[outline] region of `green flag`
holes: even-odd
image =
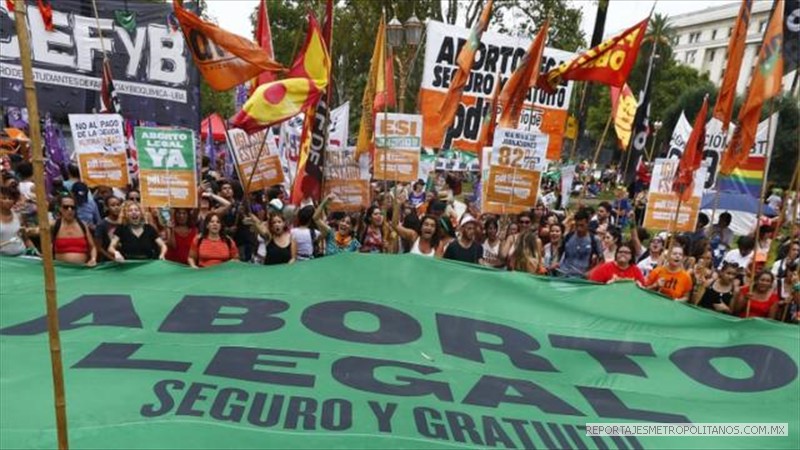
[[[286,266],[268,267],[231,263],[199,271],[165,262],[101,266],[94,269],[58,266],[57,281],[70,443],[72,448],[585,448],[590,449],[721,448],[800,448],[800,386],[797,379],[800,344],[797,327],[760,320],[739,320],[668,300],[624,282],[607,286],[535,277],[418,257],[349,254]],[[0,448],[53,448],[56,444],[52,387],[40,265],[33,260],[0,259]],[[637,423],[641,422],[700,423],[788,423],[788,435],[777,437],[626,437],[586,436],[586,423]]]

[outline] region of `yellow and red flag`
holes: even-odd
[[[315,105],[320,96],[329,84],[330,60],[317,20],[312,14],[308,14],[309,30],[303,48],[296,58],[286,78],[259,86],[245,104],[232,120],[232,125],[251,133],[280,123],[302,112],[311,105]]]
[[[382,110],[385,102],[391,100],[388,90],[390,86],[393,92],[393,81],[387,82],[386,78],[388,74],[386,68],[387,55],[386,28],[385,17],[382,17],[379,25],[368,78],[362,100],[362,112],[355,154],[356,160],[365,152],[371,152],[374,134],[374,113],[378,105]],[[381,98],[376,97],[381,93]]]
[[[271,57],[261,48],[253,42],[247,39],[226,31],[215,25],[202,19],[182,7],[182,0],[173,0],[174,13],[179,22],[188,47],[201,74],[212,88],[219,91],[228,90],[259,75],[263,72],[282,72],[286,69]]]
[[[501,127],[516,128],[529,90],[536,86],[541,65],[541,61],[550,22],[546,20],[544,24],[540,29],[522,60],[503,88],[498,101],[504,106],[499,121]]]
[[[681,201],[687,201],[691,198],[693,190],[693,183],[695,172],[700,169],[703,158],[703,152],[705,141],[705,129],[706,117],[708,110],[708,95],[706,95],[703,102],[701,109],[697,114],[695,120],[692,130],[682,154],[672,187],[673,191],[681,197]]]
[[[568,61],[549,71],[545,77],[540,77],[537,86],[553,93],[561,80],[593,81],[611,86],[620,87],[625,83],[638,55],[639,49],[647,28],[649,18],[640,22],[632,27],[588,50],[572,60]]]
[[[738,119],[739,123],[726,149],[723,153],[720,165],[720,174],[727,176],[735,169],[746,161],[755,142],[756,135],[762,107],[766,100],[780,95],[783,72],[783,17],[784,13],[783,0],[777,0],[773,8],[771,18],[765,33],[750,83],[746,100],[739,112]]]
[[[722,130],[727,131],[733,112],[733,107],[740,70],[746,45],[747,31],[750,19],[753,0],[742,0],[737,20],[731,34],[727,49],[728,60],[724,75],[713,112],[713,116],[722,122]]]
[[[466,86],[481,38],[488,26],[492,11],[493,0],[489,0],[485,6],[478,21],[473,25],[469,37],[459,53],[456,61],[458,67],[450,82],[449,88],[439,107],[440,120],[435,131],[438,142],[443,142],[447,131],[454,122],[463,91]]]
[[[632,128],[634,119],[638,105],[637,100],[626,82],[622,88],[610,87],[612,107],[612,115],[614,123],[615,131],[622,149],[627,150],[632,132]]]

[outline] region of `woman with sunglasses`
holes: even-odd
[[[779,300],[778,295],[773,288],[774,276],[769,271],[762,271],[757,276],[751,292],[750,286],[746,286],[742,288],[736,298],[733,311],[743,318],[758,317],[776,319],[779,305]]]
[[[87,225],[79,220],[76,213],[77,207],[75,199],[71,196],[63,196],[58,199],[58,218],[53,222],[52,229],[54,258],[58,261],[74,264],[79,264],[91,267],[95,266],[97,261],[97,253],[92,236]]]
[[[109,253],[113,254],[116,261],[135,260],[164,259],[167,251],[167,246],[157,231],[152,225],[145,223],[144,215],[140,204],[130,200],[123,203],[121,225],[117,227],[108,249]]]
[[[603,263],[591,270],[588,276],[588,280],[606,284],[622,280],[631,280],[636,281],[640,286],[646,282],[640,269],[633,262],[633,246],[630,244],[620,244],[615,250],[615,255],[614,260]]]

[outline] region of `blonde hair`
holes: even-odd
[[[135,206],[139,209],[142,222],[145,220],[144,216],[144,212],[141,205],[133,200],[127,200],[123,202],[120,216],[122,225],[128,225],[131,223],[128,214],[128,210],[131,205]]]

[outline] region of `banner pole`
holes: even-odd
[[[59,324],[55,273],[53,262],[52,242],[48,212],[47,196],[45,187],[44,162],[37,97],[32,68],[30,40],[27,23],[26,2],[19,0],[14,4],[15,24],[18,40],[26,102],[29,113],[31,147],[37,209],[37,218],[39,223],[45,291],[46,313],[53,384],[58,448],[64,450],[69,449],[65,392]]]
[[[574,161],[575,154],[578,142],[580,138],[582,130],[580,128],[580,124],[579,121],[576,125],[577,131],[575,139],[573,141],[572,146],[570,152],[569,161]],[[588,82],[584,82],[580,100],[579,105],[579,112],[583,110]]]
[[[595,151],[593,157],[589,170],[593,170],[593,168],[597,162],[598,157],[606,137],[612,121],[612,115],[609,115],[609,117]],[[584,172],[583,187],[581,191],[580,201],[581,205],[585,199],[586,195],[587,188],[588,178]]]

